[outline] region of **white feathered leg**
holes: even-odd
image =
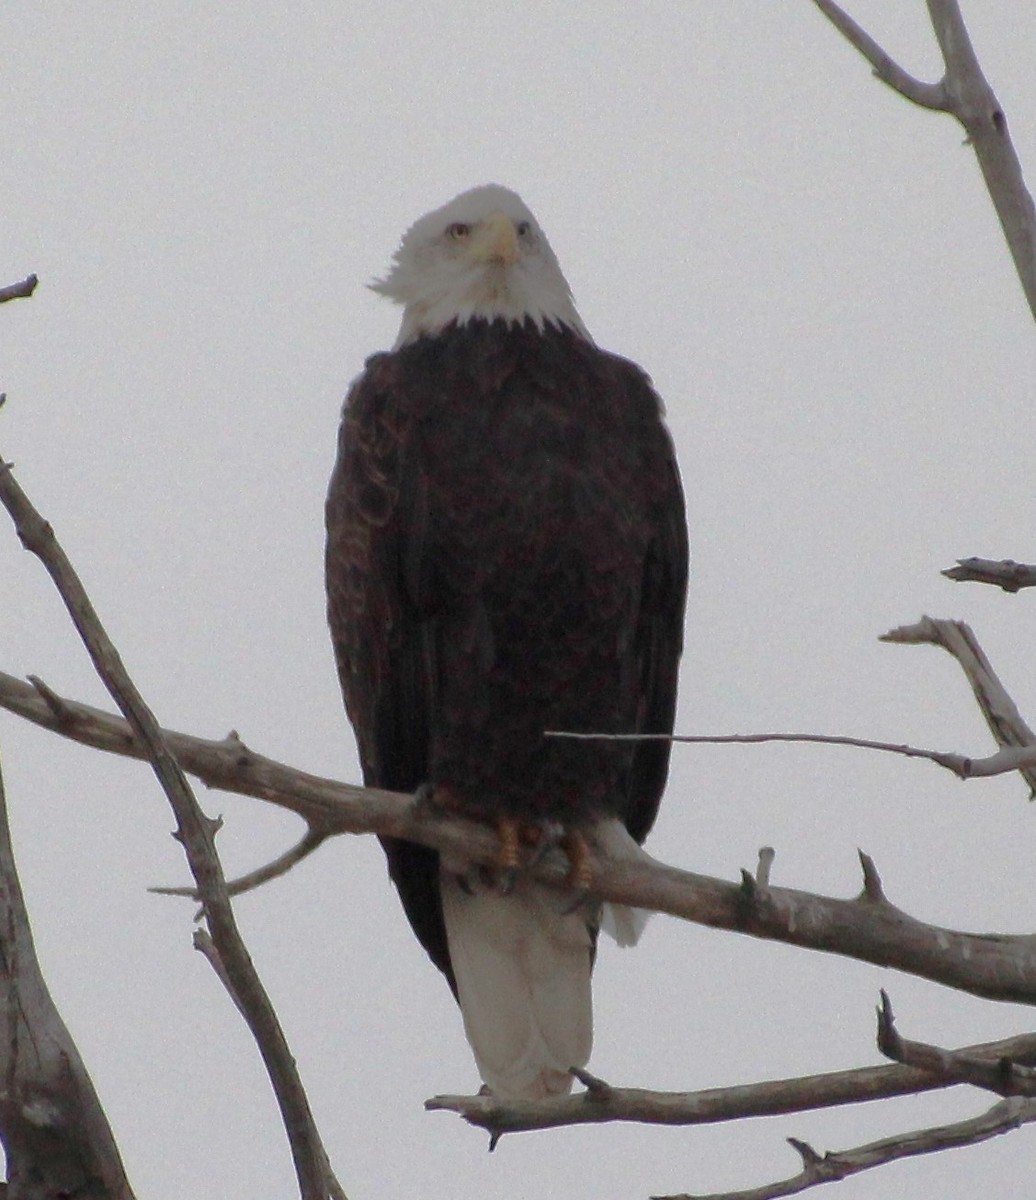
[[[453,873],[444,870],[440,877],[446,933],[466,1032],[483,1080],[494,1094],[505,1099],[536,1098],[569,1092],[573,1082],[568,1068],[587,1064],[592,1044],[591,960],[592,939],[583,907],[565,913],[565,896],[519,875],[509,893],[474,884],[470,892]]]

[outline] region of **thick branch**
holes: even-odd
[[[15,480],[9,466],[0,459],[0,501],[8,509],[23,544],[40,558],[54,582],[103,682],[126,718],[166,794],[177,820],[176,836],[183,845],[205,915],[236,1004],[246,1017],[273,1085],[288,1136],[303,1200],[326,1200],[338,1191],[292,1056],[275,1011],[263,987],[238,930],[213,842],[217,825],[203,814],[153,714],[132,682],[72,566],[57,541],[49,524],[42,519]]]
[[[994,205],[1032,313],[1036,318],[1036,209],[1024,181],[1021,165],[1010,138],[1005,113],[982,71],[973,47],[957,0],[928,0],[929,15],[946,65],[944,84],[949,100],[949,109],[966,130]]]
[[[965,934],[921,923],[874,894],[847,901],[789,889],[734,884],[668,867],[644,853],[618,862],[591,846],[589,861],[596,893],[603,899],[665,913],[701,924],[839,954],[902,970],[970,993],[996,999],[1036,1003],[1036,937]],[[346,785],[295,770],[251,751],[236,738],[215,742],[166,731],[167,744],[185,769],[209,784],[274,803],[302,816],[313,830],[331,833],[377,834],[419,842],[449,855],[492,865],[499,854],[496,836],[488,827],[429,810],[401,794]],[[52,695],[49,702],[29,685],[0,674],[0,706],[96,748],[142,758],[142,752],[125,723],[115,717]],[[557,853],[533,869],[544,881],[563,886],[569,864]]]
[[[103,1200],[134,1200],[113,1135],[87,1072],[71,1036],[52,1001],[38,963],[11,846],[3,783],[0,777],[0,986],[4,994],[0,1011],[0,1079],[5,1080],[0,1105],[0,1136],[6,1157],[8,1189],[11,1195],[41,1197],[88,1196]]]

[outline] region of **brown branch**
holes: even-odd
[[[967,678],[977,702],[991,732],[999,745],[1004,748],[1014,747],[1031,748],[1036,746],[1036,736],[1026,723],[987,659],[970,627],[963,622],[923,617],[915,625],[896,628],[883,635],[881,641],[900,644],[932,644],[947,650],[958,662]],[[1023,762],[1018,767],[1029,786],[1031,795],[1036,795],[1036,770]]]
[[[912,1065],[886,1065],[690,1092],[662,1092],[609,1085],[598,1080],[583,1093],[537,1101],[504,1101],[490,1095],[439,1095],[425,1102],[426,1110],[457,1112],[464,1120],[498,1138],[505,1134],[563,1126],[619,1121],[668,1126],[689,1126],[816,1110],[947,1088],[960,1082]],[[1026,1034],[999,1041],[963,1047],[955,1053],[992,1065],[1006,1058],[1016,1063],[1036,1063],[1036,1034]]]
[[[38,278],[35,274],[31,274],[22,281],[0,287],[0,303],[4,303],[12,300],[31,297],[38,283]]]
[[[6,1158],[7,1178],[12,1184],[11,1195],[36,1196],[102,1196],[107,1200],[133,1200],[114,1137],[79,1053],[51,998],[38,963],[12,849],[2,777],[0,780],[0,986],[4,998],[0,1008],[0,1077],[4,1082],[0,1106],[0,1135]]]
[[[977,1144],[1036,1120],[1036,1100],[1014,1097],[999,1102],[984,1114],[961,1122],[914,1131],[850,1149],[821,1155],[806,1143],[793,1138],[787,1139],[803,1159],[803,1170],[797,1175],[785,1180],[742,1191],[705,1195],[658,1196],[652,1200],[773,1200],[797,1194],[820,1184],[837,1181],[870,1169],[904,1158]]]
[[[997,586],[1007,593],[1015,593],[1024,588],[1036,587],[1036,566],[1018,563],[1011,560],[991,560],[975,557],[957,560],[957,566],[943,570],[941,574],[947,578],[959,582],[975,582]]]
[[[7,510],[25,547],[37,555],[51,576],[103,682],[125,716],[169,800],[177,820],[176,836],[183,846],[214,943],[217,948],[236,1004],[246,1017],[271,1080],[286,1129],[303,1200],[326,1200],[332,1193],[332,1175],[286,1038],[237,928],[214,843],[216,824],[204,815],[152,712],[134,685],[104,629],[78,577],[50,527],[37,512],[15,480],[8,464],[0,458],[0,501]]]
[[[1036,1004],[1036,937],[965,934],[925,924],[865,890],[859,899],[842,900],[785,888],[768,887],[754,889],[666,866],[642,852],[619,861],[590,846],[589,858],[595,893],[606,900],[661,912],[701,924],[842,955],[905,971],[976,995]],[[352,786],[300,772],[245,748],[239,740],[209,741],[167,731],[167,744],[185,769],[207,783],[276,804],[302,816],[313,829],[328,833],[376,834],[420,842],[448,855],[492,865],[497,859],[498,845],[494,832],[486,826],[436,812],[402,794]],[[129,756],[144,756],[124,722],[96,709],[58,697],[59,714],[32,686],[0,673],[0,706],[81,742]],[[552,853],[531,870],[546,882],[563,887],[569,866],[561,853]]]

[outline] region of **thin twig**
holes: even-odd
[[[940,752],[899,744],[847,736],[798,733],[767,733],[710,735],[625,734],[549,731],[544,736],[577,740],[640,741],[660,740],[684,744],[757,744],[773,742],[837,745],[897,754],[904,757],[925,759],[949,770],[960,779],[985,778],[1017,771],[1029,781],[1031,772],[1036,778],[1036,743],[1008,746],[993,755],[977,758],[953,752]],[[894,631],[882,640],[901,640],[894,635],[902,631]]]
[[[309,828],[297,844],[270,862],[225,884],[229,897],[242,894],[283,875],[319,848],[327,838],[327,832]],[[148,889],[153,894],[181,897],[197,900],[201,899],[196,888],[154,886]]]
[[[178,821],[176,835],[184,848],[210,930],[238,1006],[246,1016],[270,1077],[282,1113],[303,1200],[327,1200],[331,1190],[326,1157],[295,1064],[278,1019],[238,931],[214,845],[215,824],[203,814],[155,718],[129,676],[115,648],[108,637],[79,578],[48,524],[37,512],[15,480],[9,466],[0,457],[0,500],[11,516],[23,544],[40,558],[55,584],[101,678],[143,747]]]
[[[544,732],[546,737],[574,740],[645,741],[666,741],[678,744],[759,744],[773,742],[818,744],[844,746],[897,754],[909,758],[922,758],[945,768],[962,778],[968,778],[974,760],[957,753],[932,751],[899,743],[892,743],[843,735],[830,735],[799,733],[767,733],[707,735],[631,734],[563,731],[552,730]]]

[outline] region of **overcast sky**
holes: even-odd
[[[981,755],[992,745],[958,668],[939,650],[879,645],[878,635],[925,613],[968,620],[1024,713],[1036,718],[1034,599],[943,581],[938,571],[968,553],[1033,561],[1036,506],[1032,461],[1036,337],[973,156],[952,119],[914,109],[883,87],[806,0],[480,4],[33,4],[10,0],[0,10],[3,57],[0,283],[39,273],[37,296],[0,310],[0,452],[58,534],[161,723],[212,738],[235,728],[253,748],[319,774],[359,779],[324,622],[322,508],[342,394],[367,355],[393,343],[399,314],[363,285],[384,270],[405,226],[460,190],[492,180],[519,190],[546,229],[597,342],[646,366],[666,401],[687,491],[693,566],[678,728],[685,732],[792,730],[853,734]],[[826,1151],[983,1111],[992,1101],[973,1091],[693,1130],[596,1127],[510,1137],[489,1157],[483,1135],[421,1104],[434,1093],[475,1090],[478,1081],[451,996],[410,934],[372,839],[342,839],[236,906],[257,965],[279,1009],[332,1158],[351,1200],[512,1200],[553,1195],[600,1200],[747,1187],[796,1172],[789,1134]],[[280,1200],[295,1188],[269,1085],[244,1025],[191,941],[192,905],[145,892],[188,879],[165,801],[147,768],[80,748],[0,714],[0,741],[18,858],[46,977],[94,1078],[141,1200]],[[930,764],[825,747],[679,748],[651,851],[667,862],[730,879],[773,844],[775,883],[848,897],[859,889],[857,847],[873,854],[893,902],[931,923],[1006,934],[1032,931],[1033,810],[1017,778],[960,784]],[[1031,1029],[1031,1015],[880,969],[657,918],[635,952],[604,946],[597,965],[595,1072],[615,1084],[687,1090],[875,1063],[874,1002],[888,987],[904,1035],[955,1045]],[[0,670],[38,674],[61,693],[109,707],[45,574],[0,521]],[[1005,1193],[1032,1161],[1032,1128],[974,1149],[892,1166],[840,1184],[839,1200]],[[1036,7],[1026,0],[965,2],[976,46],[1030,173],[1036,172]],[[295,822],[257,802],[207,792],[231,875],[268,861],[298,836]],[[940,61],[921,0],[855,0],[851,11],[913,72],[935,79]]]

